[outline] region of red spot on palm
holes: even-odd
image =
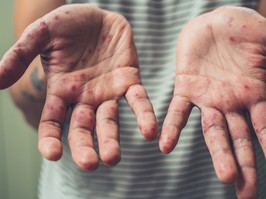
[[[236,41],[235,37],[231,36],[230,35],[229,39],[231,42],[235,42]]]
[[[247,85],[244,85],[245,92],[246,91],[247,91],[251,88]]]
[[[74,92],[76,92],[77,88],[76,85],[72,85],[71,87],[71,91]]]

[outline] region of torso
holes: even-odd
[[[134,199],[141,198],[145,199],[180,198],[216,198],[235,198],[234,186],[222,184],[218,181],[213,169],[212,161],[202,135],[199,110],[194,108],[187,125],[183,131],[176,149],[170,155],[163,155],[158,149],[158,140],[149,143],[141,136],[135,118],[124,99],[120,102],[120,139],[122,151],[122,160],[117,166],[110,168],[102,164],[96,172],[91,173],[82,171],[75,166],[72,160],[67,143],[67,129],[63,136],[65,147],[64,156],[59,162],[55,163],[44,161],[40,186],[40,198],[62,198],[71,199],[75,198],[98,199]],[[116,12],[125,16],[132,26],[140,64],[143,85],[147,90],[154,107],[159,124],[161,127],[173,92],[175,68],[175,51],[178,34],[183,26],[190,20],[203,13],[223,5],[238,5],[255,8],[255,1],[223,0],[192,0],[188,1],[182,0],[111,0],[91,0],[86,1],[69,1],[69,3],[92,3],[104,9]],[[259,156],[263,158],[261,151],[257,149]]]

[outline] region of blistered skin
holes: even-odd
[[[4,56],[0,63],[0,87],[3,89],[11,85],[21,77],[35,56],[40,55],[47,83],[47,94],[38,130],[39,141],[38,145],[42,155],[49,160],[58,160],[62,155],[61,133],[68,109],[72,109],[69,132],[69,143],[73,159],[82,169],[93,170],[97,168],[99,160],[94,148],[93,137],[94,127],[97,132],[101,159],[108,165],[113,165],[120,161],[120,152],[118,128],[118,101],[124,95],[137,118],[140,129],[146,139],[154,139],[157,135],[157,124],[153,109],[146,92],[141,83],[137,57],[130,25],[122,16],[88,5],[80,4],[62,6],[42,17],[27,27],[19,39]]]

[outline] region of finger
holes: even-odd
[[[156,138],[158,134],[158,126],[155,114],[151,103],[145,90],[142,85],[138,84],[131,86],[127,91],[125,95],[125,97],[129,105],[135,114],[136,116],[139,128],[144,137],[149,140],[152,140]]]
[[[221,182],[226,183],[231,183],[235,181],[237,176],[237,168],[236,163],[232,154],[230,145],[228,131],[226,121],[222,113],[215,109],[208,108],[204,108],[202,111],[202,127],[204,135],[204,138],[211,155],[214,166],[215,171],[218,178]]]
[[[58,160],[62,156],[63,150],[62,152],[61,133],[63,124],[66,116],[67,110],[67,106],[64,101],[56,96],[48,95],[44,106],[39,126],[38,131],[38,147],[43,157],[44,157],[49,160]]]
[[[93,133],[95,121],[94,109],[88,105],[84,104],[78,104],[73,107],[70,123],[68,141],[69,139],[69,144],[73,160],[79,167],[85,170],[95,170],[98,166],[98,159],[97,154],[94,147],[93,137]]]
[[[100,105],[97,110],[96,119],[96,129],[99,147],[99,151],[100,155],[101,158],[104,163],[110,166],[112,166],[116,164],[120,161],[121,155],[119,141],[119,137],[118,133],[119,129],[118,122],[118,102],[115,100],[110,100],[112,101],[107,101]]]
[[[233,113],[227,113],[226,117],[232,141],[236,159],[239,169],[239,171],[236,183],[236,191],[239,198],[256,198],[257,190],[257,180],[256,165],[255,154],[254,150],[251,136],[249,128],[245,117],[243,114]]]
[[[21,77],[35,57],[40,54],[44,47],[48,44],[49,40],[49,33],[47,24],[42,20],[38,20],[32,24],[28,27],[26,29],[23,33],[20,38],[5,54],[0,62],[0,89],[6,88],[10,86],[14,83]]]
[[[266,108],[266,102],[260,102],[251,108],[250,111],[252,123],[254,128],[259,142],[261,146],[265,156],[266,158],[266,116],[265,112]]]
[[[175,95],[171,102],[165,119],[163,124],[159,142],[160,150],[164,153],[169,153],[173,150],[177,143],[180,135],[181,130],[185,127],[193,105],[184,98]]]

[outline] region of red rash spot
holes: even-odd
[[[107,36],[105,35],[102,36],[102,41],[104,42],[106,40]]]
[[[102,35],[102,37],[101,38],[103,43],[106,41],[110,41],[112,37],[112,35],[108,34],[106,35]]]
[[[207,30],[210,31],[212,30],[212,28],[211,24],[208,24],[206,27]]]
[[[235,38],[231,36],[230,35],[229,39],[231,42],[235,42]]]
[[[211,116],[211,120],[215,120],[217,117],[217,113],[215,113]]]
[[[223,149],[222,152],[226,155],[230,154],[230,149]]]
[[[48,103],[47,108],[52,111],[54,110],[54,109],[53,105],[49,104]]]
[[[64,85],[67,81],[67,79],[65,78],[64,79],[63,77],[62,82]]]
[[[87,93],[88,95],[92,96],[93,94],[93,90],[88,90]]]
[[[157,125],[155,123],[151,129],[153,133],[154,132],[158,130]]]
[[[94,118],[90,118],[92,119],[89,119],[89,123],[91,127],[92,126],[94,125]]]
[[[116,107],[112,107],[114,106],[110,107],[110,111],[112,112],[116,111]]]
[[[74,85],[71,86],[71,91],[74,92],[77,90],[77,87]]]
[[[80,73],[80,78],[83,82],[85,80],[86,76],[83,72],[81,75]]]
[[[231,28],[232,24],[232,23],[234,19],[233,17],[230,17],[228,21],[228,24]]]
[[[245,29],[246,27],[246,25],[244,25],[241,27]]]
[[[64,110],[64,107],[63,106],[59,106],[59,110],[62,111]]]
[[[54,19],[57,20],[59,19],[59,16],[57,15],[55,15]]]
[[[105,145],[110,143],[110,141],[111,140],[107,139],[105,140],[104,140],[103,144]]]
[[[85,120],[84,112],[80,111],[82,112],[76,113],[75,113],[73,117],[74,117],[75,121],[77,121],[81,122]]]
[[[210,144],[214,144],[214,143],[216,139],[215,137],[211,137],[210,140]]]
[[[18,43],[17,46],[19,48],[23,45],[20,43]]]
[[[40,29],[42,30],[47,28],[47,26],[46,22],[42,21],[40,23]]]
[[[222,82],[222,87],[227,87],[228,85],[228,83],[226,82]]]
[[[69,62],[70,66],[74,66],[75,64],[75,62],[70,62],[70,64]]]
[[[92,50],[90,48],[88,52],[90,54],[92,54]]]
[[[67,14],[67,15],[71,13],[68,11],[66,11],[65,14]]]
[[[135,92],[137,93],[134,93],[134,96],[137,98],[139,98],[139,93]]]
[[[248,85],[244,85],[244,89],[247,90],[251,89],[250,88]]]

